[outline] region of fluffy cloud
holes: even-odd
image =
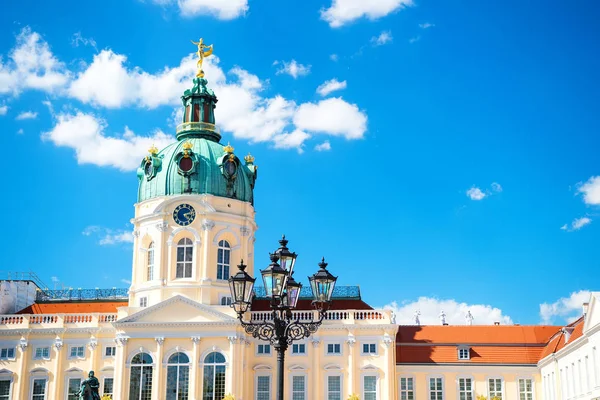
[[[18,114],[17,117],[14,119],[19,120],[36,119],[38,115],[38,113],[36,112],[28,111]]]
[[[32,31],[28,28],[24,28],[16,38],[16,44],[10,53],[8,62],[4,64],[0,57],[0,93],[10,93],[17,96],[23,89],[35,89],[50,92],[54,92],[65,85],[69,78],[69,73],[64,66],[52,53],[49,46],[38,33]]]
[[[314,151],[327,151],[331,150],[331,146],[329,141],[325,141],[325,142],[316,145],[314,149],[316,150]]]
[[[418,26],[422,29],[428,29],[436,26],[434,25],[436,24],[430,23],[423,23]]]
[[[393,302],[383,307],[392,310],[396,316],[396,323],[404,325],[410,325],[415,324],[415,313],[420,312],[419,319],[421,325],[441,325],[440,315],[442,311],[446,314],[446,322],[451,325],[466,325],[466,316],[469,311],[474,318],[473,325],[490,325],[496,322],[506,325],[514,323],[510,317],[503,314],[502,310],[490,305],[460,303],[452,299],[439,299],[428,297],[419,297],[416,301],[410,302],[404,302],[400,304]]]
[[[8,106],[4,105],[3,105],[1,106],[0,107],[0,116],[6,115],[8,110]]]
[[[472,200],[478,201],[483,199],[487,196],[486,195],[480,188],[476,187],[472,187],[466,191],[466,195]]]
[[[380,35],[372,37],[371,39],[371,43],[375,46],[380,46],[388,43],[392,41],[393,39],[391,32],[392,31],[384,31],[380,33]]]
[[[565,224],[559,229],[564,230],[569,232],[576,231],[587,225],[591,223],[593,221],[588,217],[582,217],[580,218],[576,218],[572,221],[570,225],[569,224]]]
[[[56,116],[56,123],[52,130],[42,134],[42,139],[53,142],[56,146],[68,147],[75,150],[77,160],[79,164],[92,164],[100,166],[109,166],[125,171],[134,170],[138,165],[150,146],[154,144],[161,148],[172,142],[173,138],[160,131],[155,132],[152,136],[138,136],[126,127],[122,135],[116,137],[106,136],[105,131],[106,123],[93,115],[77,112],[73,114],[60,114]]]
[[[546,303],[540,304],[540,316],[542,324],[546,324],[555,323],[556,318],[559,317],[567,322],[571,322],[582,315],[582,307],[584,303],[589,301],[591,292],[587,290],[579,290],[581,291],[571,293],[570,296],[561,298],[552,303]]]
[[[364,17],[373,20],[383,17],[395,11],[405,8],[414,4],[413,0],[379,0],[375,1],[353,0],[332,0],[332,4],[329,8],[321,10],[321,19],[327,21],[331,27],[335,28],[340,27],[353,21]]]
[[[320,133],[325,133],[334,136],[342,136],[348,139],[358,139],[362,138],[366,130],[367,116],[360,111],[356,105],[347,103],[342,98],[329,98],[318,102],[317,104],[311,103],[305,103],[299,106],[293,120],[295,125],[300,129],[311,132]]]
[[[333,79],[326,81],[317,88],[316,92],[318,93],[322,96],[326,96],[331,93],[335,91],[344,89],[347,87],[347,83],[345,80],[341,82],[334,78]]]
[[[191,17],[201,15],[210,15],[222,20],[229,20],[237,18],[244,15],[249,10],[248,0],[178,0],[177,4],[183,17]],[[174,3],[174,0],[153,0],[154,3],[163,5]]]
[[[580,185],[577,190],[581,195],[582,193],[584,202],[588,205],[600,205],[600,176],[594,176],[590,177],[588,181]]]
[[[273,139],[275,143],[275,148],[285,149],[296,148],[299,153],[303,153],[302,144],[303,146],[304,141],[310,137],[310,135],[298,129],[290,133],[286,133],[275,135]]]
[[[503,191],[503,190],[502,186],[498,183],[497,182],[493,182],[491,185],[492,191],[499,193]]]
[[[282,65],[276,72],[276,74],[287,74],[291,76],[296,79],[300,76],[305,76],[310,73],[311,65],[305,65],[297,63],[293,58],[290,62],[284,62],[286,61],[278,62],[279,61],[274,62],[274,65]]]
[[[71,43],[74,47],[78,47],[81,45],[86,46],[90,46],[97,50],[96,43],[94,39],[92,38],[86,38],[82,36],[81,32],[78,32],[73,35]]]
[[[86,236],[95,236],[99,239],[98,243],[101,245],[112,245],[122,243],[133,243],[133,234],[129,231],[119,230],[115,230],[107,228],[96,226],[90,226],[85,228],[82,234]]]

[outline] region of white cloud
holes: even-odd
[[[586,205],[600,205],[600,176],[591,176],[588,181],[583,184],[579,185],[577,192],[583,194],[583,199]]]
[[[503,191],[503,190],[502,186],[498,183],[497,182],[493,182],[491,185],[492,190],[495,192],[499,193]]]
[[[4,105],[3,105],[1,106],[0,107],[0,116],[6,115],[8,110],[8,106]]]
[[[85,230],[81,233],[86,236],[95,236],[99,238],[99,245],[111,245],[121,243],[133,243],[134,236],[130,231],[120,230],[115,230],[98,226],[89,226],[84,229]]]
[[[366,130],[367,116],[362,112],[358,108],[355,104],[350,104],[340,98],[329,98],[318,102],[317,104],[311,103],[305,103],[299,106],[293,120],[297,128],[310,132],[321,133],[325,133],[334,136],[342,136],[348,139],[359,139],[363,137]]]
[[[565,224],[559,229],[564,230],[569,232],[576,231],[591,223],[593,221],[588,217],[583,217],[579,218],[575,218],[571,223],[569,227],[569,224]]]
[[[50,92],[54,92],[65,85],[69,78],[69,73],[64,66],[52,53],[49,46],[38,33],[32,32],[30,28],[25,27],[16,38],[16,44],[9,54],[9,61],[5,64],[0,57],[0,93],[10,93],[17,96],[23,89],[35,89]]]
[[[248,0],[178,0],[177,3],[180,9],[182,17],[192,17],[200,15],[210,15],[222,20],[230,20],[245,15],[249,8],[248,4]],[[168,0],[154,0],[154,3],[163,5],[174,2]]]
[[[466,325],[466,316],[469,310],[474,318],[473,325],[490,325],[499,322],[504,325],[508,325],[513,323],[512,319],[508,316],[503,314],[501,309],[489,305],[460,303],[452,299],[439,299],[428,297],[419,297],[416,301],[399,303],[393,302],[383,307],[394,311],[396,318],[396,323],[404,325],[411,325],[415,324],[415,312],[419,312],[420,325],[441,325],[440,315],[442,311],[446,314],[446,322],[451,325]]]
[[[331,146],[329,141],[325,141],[325,142],[316,145],[314,149],[316,150],[314,151],[327,151],[331,150]]]
[[[579,290],[581,291],[571,293],[570,296],[561,298],[550,304],[546,303],[540,304],[540,316],[542,324],[546,324],[555,323],[555,318],[559,317],[566,321],[571,321],[582,315],[582,307],[584,303],[589,301],[591,292],[587,290]]]
[[[339,60],[339,56],[336,54],[331,54],[329,57],[331,61],[337,62]]]
[[[18,114],[17,117],[14,119],[19,120],[36,119],[38,115],[38,113],[36,112],[28,111]]]
[[[276,71],[276,74],[287,74],[291,76],[296,79],[300,76],[305,76],[310,73],[311,65],[305,65],[297,63],[293,58],[290,62],[283,61],[280,63],[284,65]],[[273,65],[278,65],[278,63]]]
[[[379,0],[375,1],[353,0],[332,0],[332,4],[329,8],[321,10],[321,19],[327,21],[332,28],[340,27],[357,19],[364,17],[373,20],[383,17],[393,12],[409,6],[414,5],[413,0]]]
[[[476,187],[472,187],[466,191],[466,195],[472,200],[478,201],[483,199],[487,196],[486,195],[480,188]]]
[[[303,146],[304,141],[311,137],[310,135],[298,129],[297,129],[290,133],[286,133],[275,135],[273,139],[275,143],[275,148],[284,149],[296,148],[299,153],[303,153],[302,144]]]
[[[82,36],[81,32],[78,32],[73,35],[72,40],[71,42],[74,47],[78,47],[81,45],[86,46],[90,46],[97,50],[96,43],[94,39],[92,38],[86,38]]]
[[[339,81],[335,78],[333,78],[333,79],[326,81],[318,87],[316,91],[322,96],[326,96],[331,93],[335,91],[344,89],[347,87],[347,83],[345,80],[341,82]]]
[[[412,44],[419,41],[421,38],[421,36],[417,36],[413,37],[409,39],[409,43]]]
[[[392,31],[383,31],[377,36],[375,36],[371,38],[371,43],[375,46],[380,46],[388,43],[392,41],[393,39],[391,32]]]
[[[429,22],[425,23],[419,24],[419,27],[422,29],[428,29],[436,26],[434,25],[436,24],[431,23],[427,23]]]
[[[173,141],[173,138],[160,131],[156,131],[152,136],[138,136],[126,127],[124,133],[118,137],[111,137],[105,135],[106,122],[90,114],[85,114],[79,111],[74,114],[60,114],[56,116],[56,123],[52,130],[42,134],[42,139],[53,142],[57,146],[68,147],[74,149],[79,164],[91,164],[99,166],[110,166],[125,171],[134,170],[139,164],[150,146],[154,144],[160,149]]]

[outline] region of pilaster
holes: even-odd
[[[52,348],[55,357],[54,362],[54,399],[61,399],[63,396],[60,390],[64,387],[64,383],[58,381],[64,378],[60,372],[62,370],[62,364],[64,353],[62,350],[63,346],[63,342],[61,338],[57,336],[53,345]]]
[[[237,336],[229,336],[228,338],[230,345],[229,351],[230,357],[229,364],[230,368],[227,369],[227,374],[226,379],[226,383],[225,394],[234,393],[235,390],[233,381],[236,380],[236,377],[239,377],[237,369],[238,358],[236,354],[238,338]]]
[[[17,347],[17,352],[19,352],[17,370],[19,371],[18,380],[18,384],[16,389],[16,393],[14,393],[14,398],[19,399],[24,399],[28,397],[27,389],[28,385],[29,375],[26,370],[27,364],[27,357],[29,356],[28,347],[28,342],[26,338],[22,337]]]
[[[315,392],[321,388],[320,377],[321,367],[320,369],[321,349],[321,342],[318,337],[314,337],[311,339],[312,347],[312,356],[313,360],[312,373],[313,373],[312,384],[309,385],[307,381],[307,386],[308,398],[319,398],[322,393]]]
[[[155,357],[155,367],[153,375],[152,390],[152,400],[158,400],[162,399],[161,387],[162,377],[164,373],[163,370],[164,370],[163,361],[164,337],[155,337],[156,344]]]
[[[198,379],[199,373],[200,367],[199,369],[200,346],[201,338],[197,336],[191,337],[193,345],[190,370],[189,395],[191,400],[201,399],[201,397],[199,393],[200,387]]]
[[[128,395],[126,392],[127,388],[125,384],[129,379],[129,372],[126,367],[127,347],[128,338],[123,336],[117,336],[115,342],[117,345],[115,359],[115,363],[113,397],[115,398],[126,399]]]
[[[354,335],[349,335],[346,341],[348,345],[348,364],[347,368],[348,372],[347,386],[348,394],[349,395],[356,393],[358,393],[355,389],[356,356],[355,355],[356,340]]]

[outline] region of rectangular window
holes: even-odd
[[[443,382],[442,378],[429,378],[429,399],[432,400],[443,400]]]
[[[598,386],[600,382],[600,377],[599,379],[600,372],[598,362],[597,348],[593,346],[592,351],[592,360],[593,368],[594,384],[596,386]]]
[[[342,400],[342,396],[341,375],[335,376],[327,376],[327,400]]]
[[[116,347],[114,346],[106,346],[105,349],[105,356],[108,357],[114,357],[116,354]]]
[[[79,400],[79,396],[78,394],[80,387],[81,383],[81,379],[77,378],[78,379],[72,378],[68,380],[68,389],[67,400]]]
[[[340,354],[341,354],[341,345],[338,343],[331,343],[327,344],[327,354],[331,355]]]
[[[32,400],[45,400],[46,398],[45,394],[46,386],[46,379],[34,379],[33,384],[32,396]]]
[[[490,399],[496,396],[500,399],[502,399],[502,379],[498,378],[493,378],[488,380],[488,391],[489,397]]]
[[[584,364],[585,372],[585,382],[586,392],[590,390],[591,390],[590,383],[590,377],[589,362],[589,358],[586,354],[585,359],[585,366]]]
[[[139,306],[142,307],[147,307],[147,301],[148,301],[147,297],[141,297],[139,300]]]
[[[577,386],[575,376],[575,365],[573,362],[571,365],[571,373],[572,391],[572,395],[574,396],[578,394]]]
[[[70,349],[70,357],[73,358],[84,358],[85,354],[85,347],[83,346],[72,346]]]
[[[221,305],[226,306],[228,306],[232,304],[232,300],[231,296],[225,296],[221,297]]]
[[[264,355],[270,355],[271,353],[271,346],[267,344],[261,344],[257,345],[257,354]]]
[[[270,376],[259,376],[257,377],[256,400],[271,400],[270,391]]]
[[[10,380],[0,380],[0,400],[10,400],[10,396],[11,382]]]
[[[203,106],[203,122],[211,123],[210,122],[210,108],[208,103],[204,101]]]
[[[306,348],[305,344],[293,344],[292,347],[292,353],[295,354],[306,354]]]
[[[459,388],[459,400],[473,400],[473,396],[472,379],[470,378],[459,378],[458,382]]]
[[[411,377],[401,377],[400,380],[400,400],[414,400],[414,385],[413,378]]]
[[[365,343],[363,344],[363,348],[362,350],[363,354],[377,354],[376,349],[377,351],[376,344],[374,343]]]
[[[113,387],[114,379],[111,377],[106,377],[105,379],[104,377],[103,391],[103,395],[110,395],[112,398],[113,392]]]
[[[462,347],[458,349],[458,359],[461,360],[469,360],[470,358],[470,352],[468,347]]]
[[[199,122],[201,121],[200,116],[200,111],[199,104],[194,104],[193,107],[193,121],[195,122]]]
[[[377,400],[377,376],[363,376],[363,400]]]
[[[532,379],[518,379],[519,400],[533,400],[533,392]],[[546,384],[549,385],[550,383],[547,378],[546,380]],[[548,393],[552,392],[551,391],[549,387],[548,385]]]
[[[4,348],[0,349],[0,360],[14,359],[15,357],[15,348]]]
[[[37,347],[36,349],[35,347],[34,359],[46,359],[46,360],[50,358],[50,347]]]
[[[292,376],[292,400],[305,400],[306,398],[306,389],[305,385],[306,383],[305,376]]]

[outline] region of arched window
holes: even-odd
[[[152,366],[152,357],[147,353],[138,353],[132,358],[130,368],[130,377],[129,400],[151,400],[153,367]]]
[[[217,352],[212,352],[206,356],[204,360],[203,391],[202,400],[221,400],[225,395],[225,359],[223,355]]]
[[[152,241],[148,247],[147,256],[147,280],[150,281],[154,278],[154,244]]]
[[[181,352],[177,352],[170,356],[167,363],[167,377],[166,400],[188,400],[189,376],[189,359],[187,355]]]
[[[220,240],[218,244],[217,274],[217,279],[221,280],[225,280],[229,279],[230,259],[230,254],[231,250],[228,242],[224,240]]]
[[[193,242],[188,238],[183,238],[178,242],[177,247],[177,257],[176,274],[176,278],[190,278],[192,274]]]

